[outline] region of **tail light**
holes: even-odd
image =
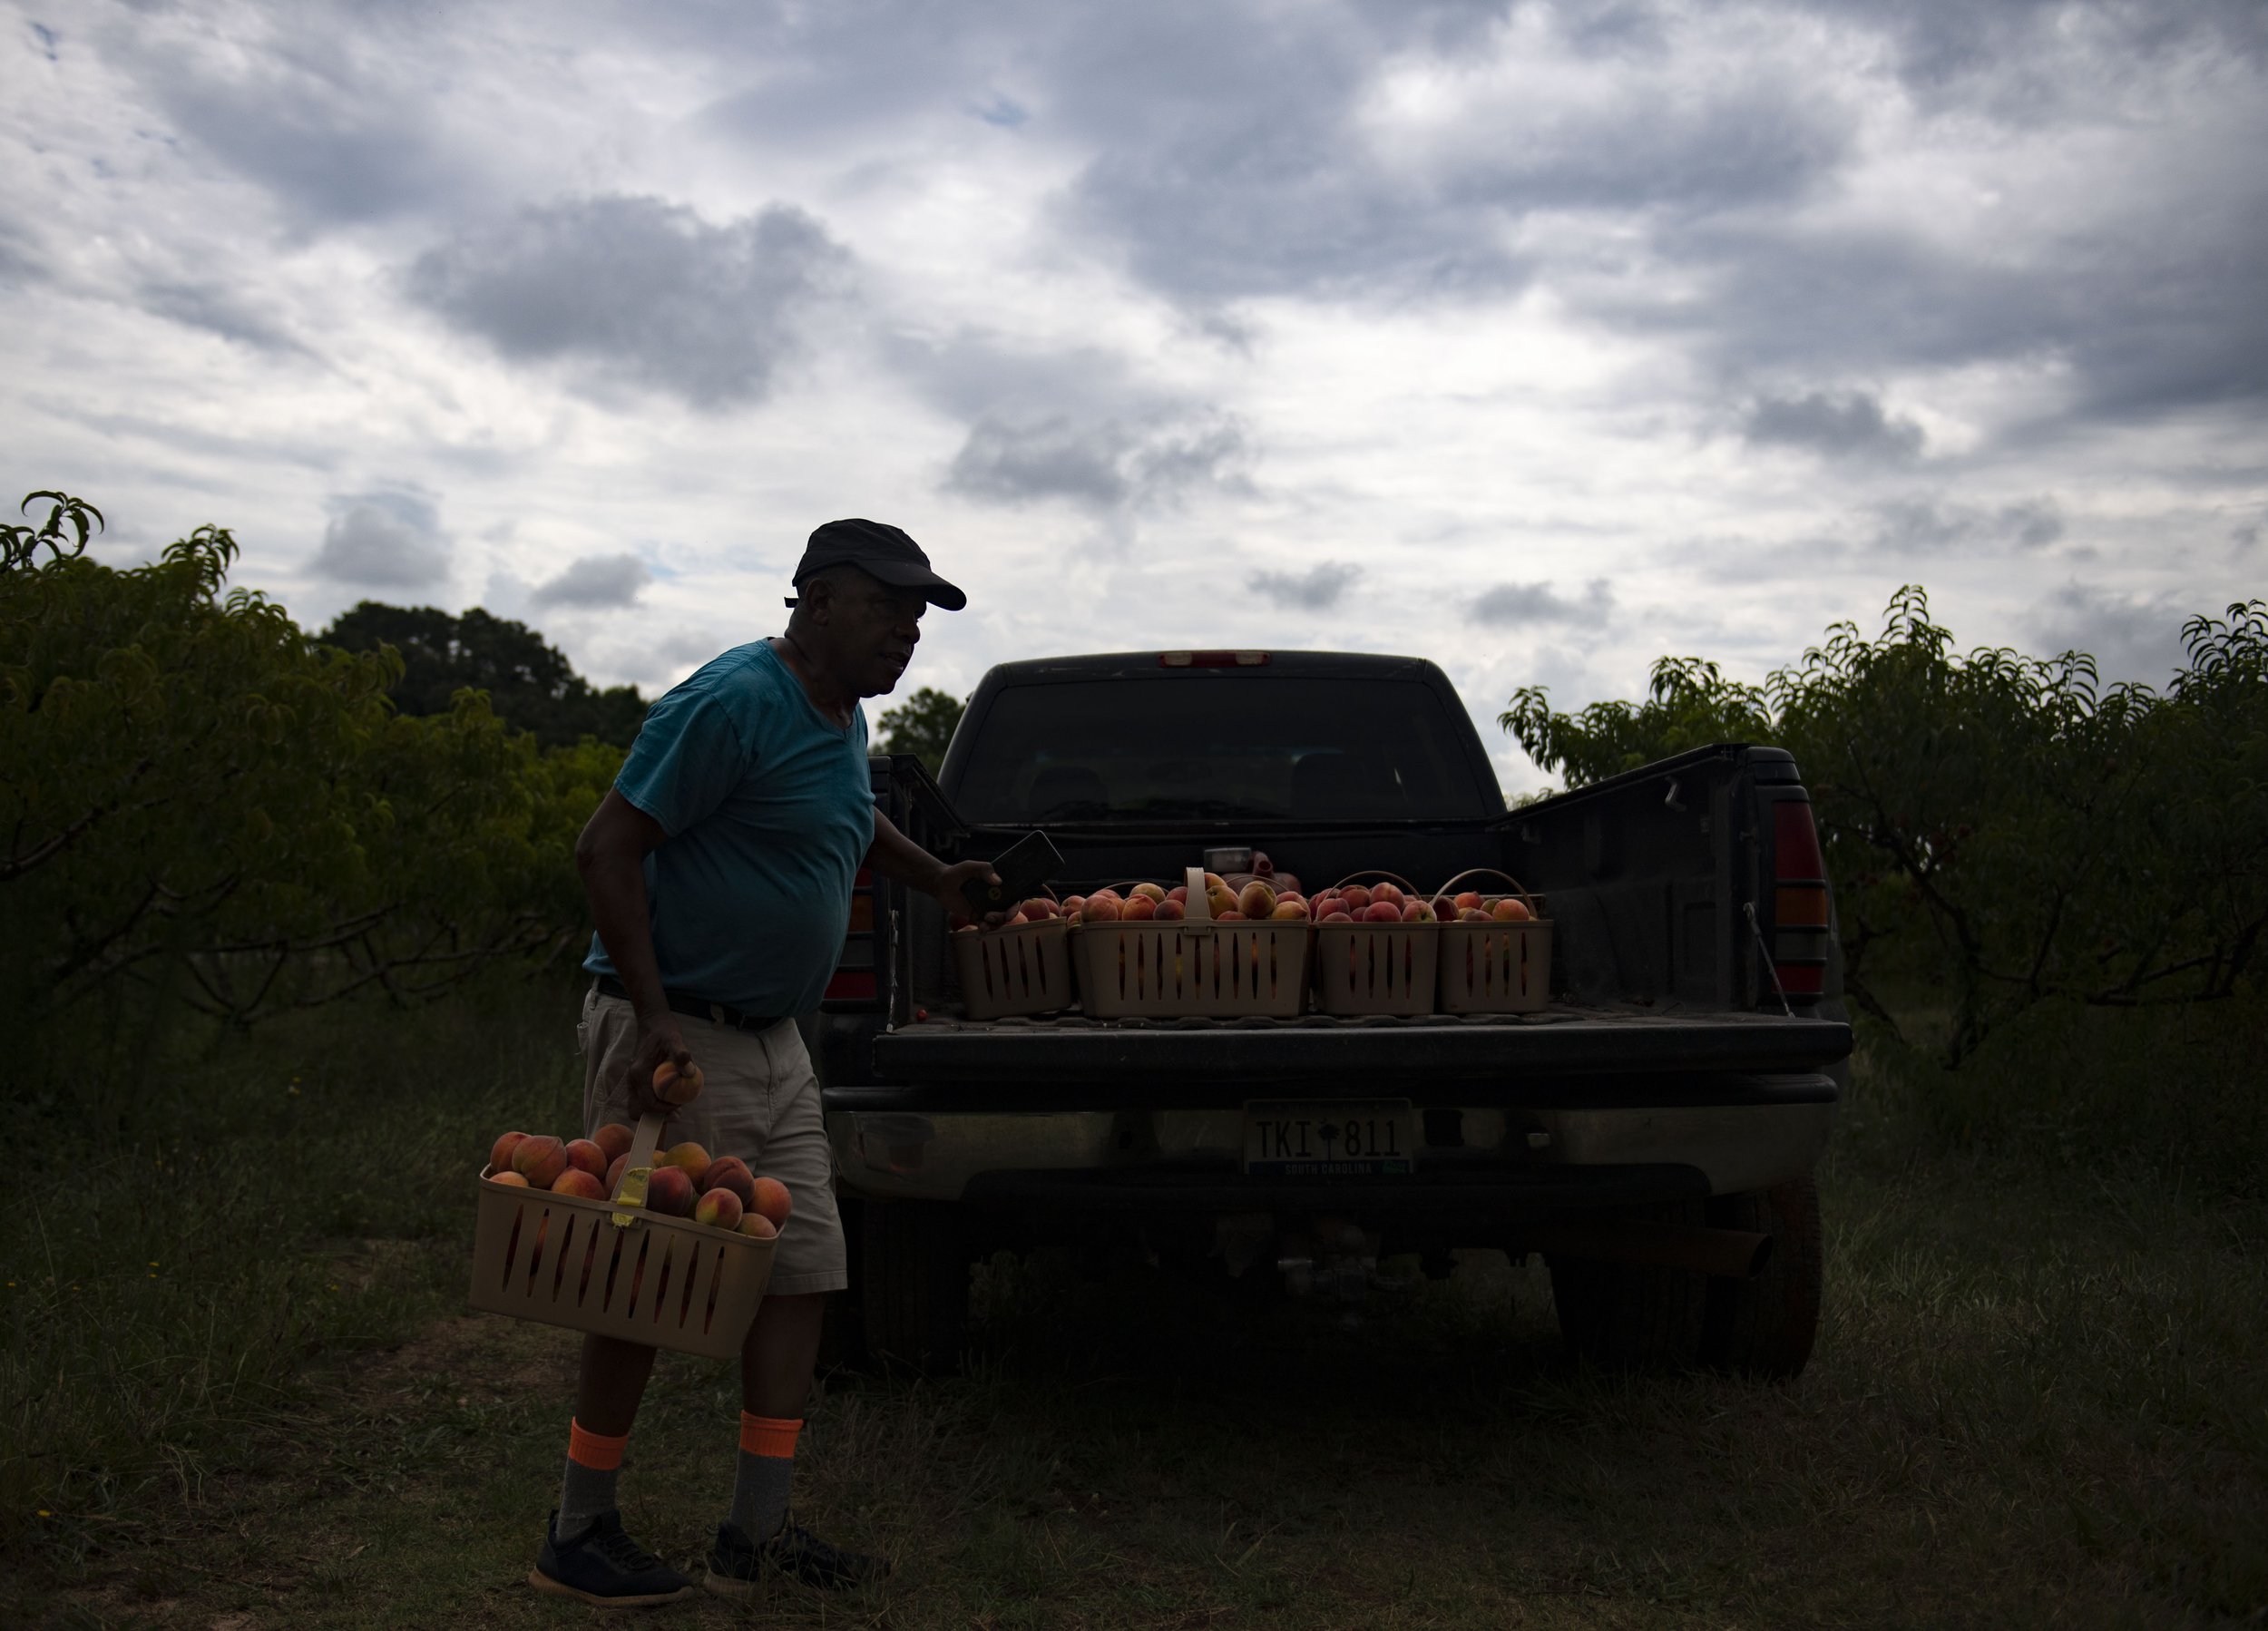
[[[1780,988],[1790,999],[1817,998],[1823,993],[1831,929],[1829,888],[1822,850],[1809,799],[1801,796],[1776,799],[1773,807],[1774,871],[1772,956]]]
[[[884,937],[878,931],[875,877],[868,869],[860,868],[854,880],[848,930],[836,969],[823,991],[822,1006],[865,1007],[875,1004],[881,995],[878,971],[882,966]]]

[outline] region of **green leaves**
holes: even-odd
[[[1712,739],[1776,744],[1794,751],[1812,795],[1835,887],[1846,986],[1854,1000],[1960,1062],[2009,1018],[2050,997],[2108,1005],[2228,999],[2238,991],[2268,921],[2268,606],[2256,601],[2184,627],[2189,663],[2165,698],[2136,685],[2101,686],[2094,659],[2076,651],[2044,659],[1998,648],[1957,654],[1950,632],[1931,621],[1925,591],[1910,585],[1894,596],[1875,638],[1845,622],[1759,688],[1738,685],[1699,659],[1664,659],[1644,703],[1596,702],[1574,716],[1554,713],[1540,689],[1519,691],[1501,720],[1538,763],[1579,786]]]
[[[880,752],[916,755],[934,776],[939,771],[944,753],[965,708],[966,704],[934,688],[919,688],[898,707],[883,712],[876,722],[882,734],[876,747]]]
[[[572,839],[618,768],[621,751],[587,743],[549,754],[497,718],[481,692],[463,690],[431,718],[396,715],[386,698],[402,666],[391,651],[346,652],[313,642],[264,595],[223,587],[237,545],[226,530],[208,525],[169,546],[152,565],[116,571],[64,548],[0,573],[0,975],[33,1012],[54,1013],[88,996],[169,983],[193,1004],[241,1021],[376,983],[406,1001],[441,991],[493,958],[556,952],[586,932]]]

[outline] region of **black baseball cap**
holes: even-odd
[[[846,519],[826,523],[812,532],[792,579],[798,586],[810,574],[841,564],[855,565],[888,587],[923,591],[930,603],[952,611],[965,608],[966,593],[932,571],[928,557],[908,534],[897,527],[864,519]],[[792,608],[797,601],[790,598],[786,603]]]

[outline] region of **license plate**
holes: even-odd
[[[1249,1175],[1288,1177],[1358,1177],[1410,1175],[1413,1171],[1418,1133],[1416,1114],[1407,1099],[1329,1101],[1249,1101],[1244,1114],[1244,1170]]]

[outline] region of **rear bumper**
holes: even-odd
[[[1412,1177],[1328,1181],[1247,1178],[1242,1172],[1243,1104],[1077,1109],[947,1108],[938,1095],[883,1089],[829,1091],[826,1124],[843,1187],[865,1198],[1129,1209],[1199,1211],[1330,1206],[1557,1211],[1761,1188],[1812,1170],[1824,1147],[1839,1093],[1832,1078],[1811,1073],[1765,1078],[1717,1078],[1651,1087],[1597,1082],[1471,1096],[1467,1102],[1422,1105],[1423,1138]]]

